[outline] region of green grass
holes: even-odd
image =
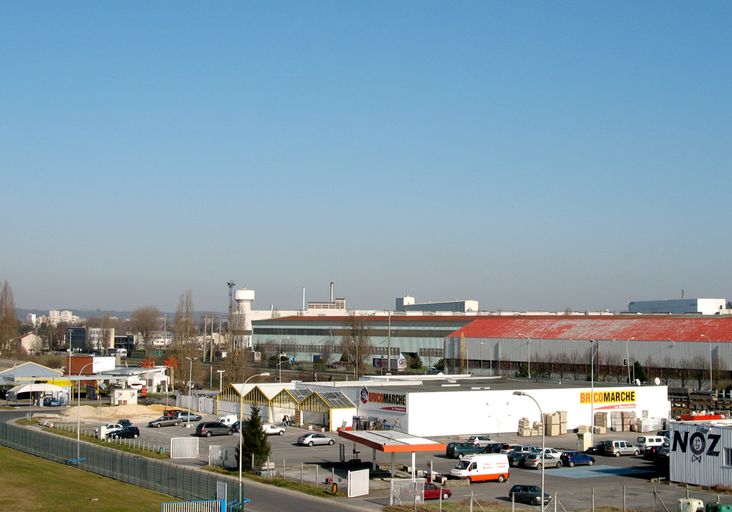
[[[52,462],[0,446],[0,458],[3,462],[3,480],[0,495],[0,510],[19,512],[32,512],[42,510],[58,512],[156,512],[160,510],[160,502],[178,501],[168,496],[100,476],[75,468]]]

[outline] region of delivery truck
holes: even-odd
[[[467,479],[471,482],[492,481],[504,482],[509,478],[510,468],[508,458],[506,454],[494,453],[489,454],[477,454],[465,456],[451,471],[450,476],[463,479]]]

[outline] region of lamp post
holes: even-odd
[[[223,388],[222,383],[223,383],[222,379],[223,375],[225,372],[225,370],[217,370],[217,372],[219,375],[219,383],[220,391],[221,393]]]
[[[590,439],[594,442],[593,435],[594,437],[594,369],[595,347],[595,340],[590,339],[591,357],[591,410]]]
[[[544,512],[544,500],[545,476],[544,472],[545,466],[545,429],[543,412],[539,403],[533,396],[522,391],[514,391],[512,395],[529,397],[536,405],[539,410],[540,415],[540,419],[542,423],[542,440],[541,463],[541,511]]]
[[[80,408],[81,404],[80,400],[81,382],[81,376],[85,368],[91,365],[93,365],[93,361],[82,366],[79,372],[79,379],[77,382],[78,387],[77,392],[78,401],[77,404],[77,457],[76,455],[77,462],[80,457]]]
[[[628,381],[629,385],[632,381],[631,380],[631,374],[629,354],[629,342],[636,339],[632,337],[627,340],[626,341],[626,361],[628,377]]]
[[[712,350],[712,346],[710,337],[705,334],[700,334],[700,337],[706,337],[708,341],[709,351],[709,372],[710,386],[710,390],[713,390],[713,371]]]
[[[188,399],[188,410],[186,428],[190,428],[191,405],[192,397],[192,366],[193,360],[197,360],[199,358],[195,357],[191,358],[192,357],[185,357],[189,362],[189,373],[188,388],[189,392]]]
[[[239,454],[238,458],[239,486],[239,503],[242,504],[242,461],[243,457],[242,453],[243,447],[242,448],[243,430],[243,419],[242,415],[243,411],[243,401],[242,403],[243,396],[240,396],[239,426]],[[244,385],[245,385],[252,379],[256,377],[265,377],[271,374],[268,372],[263,372],[251,376],[245,380]]]

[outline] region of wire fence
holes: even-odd
[[[185,467],[163,460],[153,459],[107,447],[76,440],[30,428],[25,428],[5,423],[0,423],[0,445],[56,462],[73,464],[84,470],[145,488],[184,500],[201,500],[217,498],[217,483],[223,481],[228,482],[227,499],[232,500],[236,498],[237,480],[229,476],[202,471],[196,468]],[[113,442],[134,442],[138,440],[116,440]]]

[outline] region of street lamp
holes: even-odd
[[[545,494],[544,490],[545,484],[545,476],[544,472],[546,459],[545,458],[545,429],[543,412],[539,403],[533,396],[522,391],[514,391],[512,395],[529,397],[536,405],[539,410],[541,423],[542,423],[542,438],[541,480],[541,511],[544,512],[544,498]]]
[[[712,346],[710,337],[704,334],[700,334],[700,337],[706,337],[708,341],[709,349],[709,362],[710,366],[709,367],[710,389],[711,390],[713,390],[713,373],[712,354]]]
[[[217,372],[219,375],[219,382],[220,392],[222,392],[222,386],[223,380],[222,382],[223,373],[225,373],[225,370],[217,370]]]
[[[189,390],[188,401],[188,410],[186,428],[190,428],[191,405],[192,397],[192,366],[193,360],[197,360],[199,358],[195,357],[191,358],[191,357],[184,358],[189,361],[189,375],[188,386]]]
[[[594,438],[594,370],[595,346],[595,340],[589,339],[591,351],[591,414],[590,435],[590,439],[594,441],[593,436]]]
[[[78,399],[77,408],[77,454],[76,458],[78,463],[80,456],[80,408],[81,404],[80,400],[81,382],[81,376],[85,368],[91,365],[93,365],[93,361],[82,366],[79,372],[79,379],[77,382],[78,387],[77,392]]]
[[[243,408],[243,396],[240,396],[239,426],[239,452],[238,456],[239,486],[239,503],[242,504],[242,461],[243,457],[242,453],[243,447],[242,448],[243,430],[243,420],[242,416]],[[245,380],[244,385],[246,385],[252,378],[259,377],[265,377],[271,374],[268,372],[263,372],[251,376]]]
[[[631,371],[630,367],[629,350],[629,342],[636,339],[632,337],[627,340],[626,341],[626,361],[628,377],[628,382],[630,385],[631,381]]]

